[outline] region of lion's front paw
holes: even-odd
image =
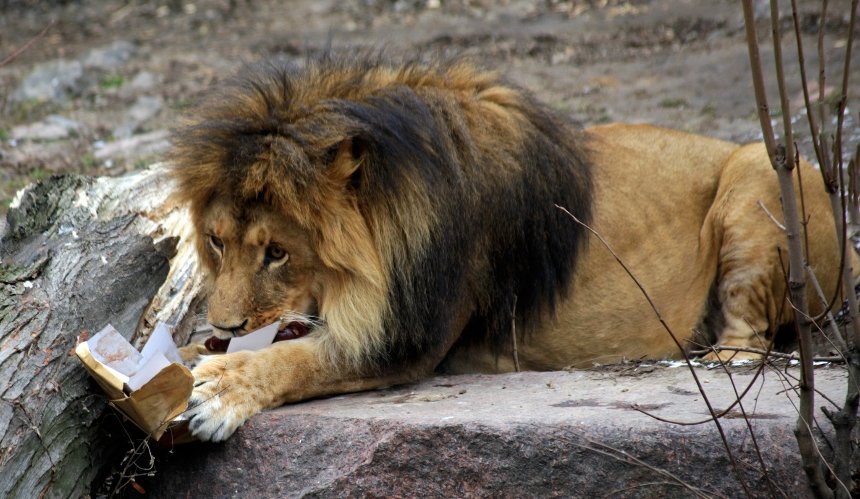
[[[211,352],[202,344],[194,343],[178,348],[183,364],[192,369],[202,362]]]
[[[205,441],[222,441],[231,436],[240,425],[263,408],[255,395],[253,383],[249,383],[253,374],[248,372],[250,354],[246,351],[207,358],[192,371],[195,380],[194,387],[186,414],[189,418],[189,429],[196,438]]]

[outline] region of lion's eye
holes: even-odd
[[[264,264],[268,265],[272,263],[280,263],[286,260],[287,256],[287,252],[282,248],[278,246],[274,245],[269,245],[265,251]]]
[[[219,254],[223,251],[224,245],[222,240],[216,236],[212,235],[209,235],[209,242],[213,249]]]

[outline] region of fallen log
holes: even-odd
[[[80,497],[90,494],[95,482],[128,446],[128,441],[101,391],[97,389],[72,352],[79,336],[94,333],[110,322],[139,347],[157,318],[179,324],[177,341],[187,340],[189,322],[200,282],[186,246],[176,244],[184,226],[184,212],[166,202],[170,184],[159,167],[118,179],[57,176],[23,190],[9,211],[0,242],[0,497]],[[175,257],[172,271],[168,260]]]

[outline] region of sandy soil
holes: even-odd
[[[465,53],[498,70],[583,126],[610,121],[650,122],[746,143],[760,136],[750,81],[740,4],[733,0],[542,0],[344,0],[300,1],[248,0],[68,1],[0,0],[0,61],[9,56],[49,26],[45,34],[0,70],[0,214],[19,187],[58,171],[114,175],[158,161],[166,146],[170,128],[207,87],[249,62],[272,56],[296,58],[332,47],[360,46],[381,47],[401,54]],[[827,92],[837,86],[846,44],[849,0],[833,0],[826,20]],[[819,1],[799,1],[809,72],[818,74],[814,34],[819,22]],[[787,73],[791,81],[792,115],[797,114],[801,100],[796,52],[787,42]],[[848,136],[858,139],[856,106],[849,105]],[[808,130],[801,127],[799,140],[808,152]],[[852,80],[860,83],[860,63],[854,63]],[[784,10],[782,26],[791,28],[790,12]],[[770,32],[764,17],[758,29],[764,37]],[[756,3],[761,15],[767,14],[766,2]],[[772,50],[763,48],[763,58],[770,62]],[[48,91],[36,92],[48,81]]]

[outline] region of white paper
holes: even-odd
[[[121,335],[110,325],[108,325],[87,341],[91,353],[95,359],[118,374],[122,379],[126,379],[136,371],[142,358],[141,354]]]
[[[156,353],[161,353],[168,361],[173,362],[182,363],[181,357],[179,351],[174,342],[170,327],[163,323],[159,322],[156,326],[147,342],[141,350],[142,359],[141,363],[146,363]]]
[[[171,365],[171,361],[160,352],[154,352],[149,359],[145,360],[137,372],[128,379],[127,384],[132,391],[138,390],[159,373],[163,369]]]
[[[123,337],[115,329],[112,325],[108,325],[87,342],[90,351],[95,359],[106,367],[123,382],[128,384],[132,391],[139,389],[154,377],[163,369],[174,362],[181,363],[181,357],[172,337],[170,327],[163,323],[158,323],[140,353]]]
[[[226,353],[231,353],[244,350],[258,350],[271,345],[278,331],[280,324],[280,320],[276,322],[243,336],[231,338]]]

